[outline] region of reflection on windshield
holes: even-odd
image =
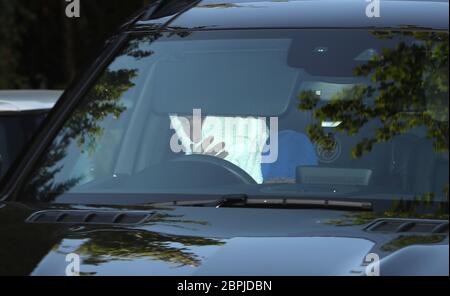
[[[416,42],[409,44],[401,42],[394,48],[385,48],[381,54],[372,56],[368,62],[354,69],[355,76],[366,77],[372,82],[368,85],[358,85],[347,88],[334,94],[329,103],[320,105],[320,96],[312,90],[302,91],[300,95],[300,111],[314,111],[314,115],[320,123],[326,120],[340,123],[335,127],[336,131],[344,132],[350,135],[356,135],[364,126],[373,121],[380,121],[381,125],[375,130],[371,136],[360,141],[352,151],[353,156],[357,158],[371,151],[376,143],[386,142],[399,135],[406,134],[416,127],[426,127],[426,137],[433,140],[434,148],[437,152],[448,152],[449,123],[448,96],[448,72],[449,42],[447,33],[399,32],[375,32],[374,35],[381,39],[392,39],[399,36],[406,37],[414,37]],[[308,126],[308,134],[312,140],[320,143],[330,149],[334,146],[333,137],[319,124]]]
[[[424,128],[425,137],[431,140],[435,152],[448,162],[449,121],[448,96],[448,74],[449,42],[447,33],[401,32],[373,32],[377,38],[389,40],[400,37],[413,37],[415,42],[401,42],[393,48],[385,48],[381,54],[372,56],[368,62],[354,69],[355,76],[366,77],[372,82],[368,85],[358,85],[346,88],[334,94],[328,103],[322,103],[319,95],[312,90],[302,91],[299,96],[300,100],[299,109],[303,111],[312,111],[317,123],[308,126],[307,131],[310,138],[324,149],[332,152],[337,145],[334,133],[339,132],[351,136],[355,136],[369,124],[377,122],[378,126],[355,144],[351,151],[353,158],[360,158],[364,155],[370,153],[377,144],[393,141],[403,135],[413,135],[416,130]],[[448,183],[437,189],[441,192],[426,192],[428,196],[444,195],[448,201]],[[340,123],[331,130],[326,128],[321,124],[325,121]],[[410,145],[421,143],[418,141]]]
[[[92,91],[88,94],[87,99],[73,114],[56,140],[49,149],[50,153],[46,157],[43,168],[36,177],[34,177],[29,188],[35,191],[31,193],[37,200],[44,201],[48,198],[47,192],[62,193],[77,185],[82,180],[83,176],[75,176],[62,182],[55,183],[55,178],[64,168],[57,163],[67,157],[68,149],[72,144],[76,143],[82,154],[87,153],[91,155],[96,152],[98,140],[105,136],[105,130],[100,123],[109,117],[118,118],[127,108],[120,103],[121,95],[133,85],[131,79],[136,76],[136,72],[132,70],[120,70],[118,71],[106,71],[100,79]]]
[[[63,194],[116,193],[126,194],[143,193],[150,199],[153,194],[230,194],[243,193],[253,196],[275,197],[302,196],[341,199],[353,197],[412,201],[417,198],[439,202],[448,199],[448,34],[440,32],[384,31],[315,31],[299,30],[199,32],[177,30],[132,39],[98,80],[69,119],[37,168],[23,195],[33,200],[50,200]],[[200,124],[201,130],[198,136],[182,122],[192,124],[195,110],[201,110]],[[230,134],[224,136],[220,130],[228,118],[235,127]],[[262,160],[272,152],[263,150],[264,145],[276,149],[276,158],[268,162]],[[274,117],[277,122],[276,134],[272,134],[269,121]],[[247,136],[260,129],[259,137],[242,137],[240,127]],[[258,150],[242,149],[243,143],[255,145]],[[346,41],[355,45],[347,49]]]

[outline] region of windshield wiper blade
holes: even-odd
[[[224,197],[216,206],[217,208],[226,207],[268,207],[291,208],[322,208],[331,209],[362,210],[369,211],[373,209],[372,203],[368,202],[343,201],[337,200],[313,199],[307,200],[309,199],[288,198],[280,199],[275,198],[269,199],[237,197]]]
[[[324,199],[311,199],[289,198],[250,198],[244,194],[237,194],[235,195],[224,195],[220,200],[181,201],[177,201],[161,204],[159,203],[154,205],[188,206],[198,206],[222,208],[242,207],[255,208],[293,208],[316,209],[356,210],[357,211],[373,211],[373,205],[371,202],[355,201],[348,201]]]

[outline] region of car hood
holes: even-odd
[[[65,275],[73,254],[79,258],[81,275],[362,275],[374,270],[374,265],[368,266],[371,261],[380,259],[380,271],[382,275],[418,275],[423,274],[448,275],[448,262],[449,252],[447,235],[435,236],[412,236],[404,243],[398,242],[404,237],[396,233],[378,233],[367,231],[366,224],[357,219],[362,213],[322,210],[234,209],[175,207],[153,210],[156,214],[152,220],[137,226],[79,225],[23,224],[21,230],[31,232],[46,245],[39,254],[31,255],[29,267],[31,275]],[[9,235],[9,243],[36,244],[31,235],[27,238]],[[10,253],[7,260],[12,260],[14,255]],[[24,254],[17,254],[18,259]]]
[[[82,265],[80,271],[85,274],[106,275],[116,275],[120,267],[121,274],[130,275],[342,275],[361,274],[365,269],[362,265],[364,259],[374,245],[371,241],[351,238],[321,237],[298,238],[294,237],[265,237],[251,238],[240,237],[229,239],[216,240],[196,238],[200,241],[189,243],[189,238],[185,238],[185,243],[172,242],[156,237],[148,238],[146,247],[151,250],[129,251],[117,249],[102,253],[98,253],[92,244],[101,237],[107,237],[114,240],[124,235],[108,232],[76,238],[65,239],[45,258],[32,273],[36,275],[65,275],[67,265],[65,258],[68,253],[82,253],[81,261]],[[147,235],[140,233],[133,233],[138,237]]]

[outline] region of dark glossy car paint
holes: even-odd
[[[369,253],[377,253],[381,258],[381,275],[449,275],[448,216],[430,215],[422,217],[412,213],[393,216],[387,212],[351,212],[343,210],[308,209],[273,209],[194,207],[109,206],[51,205],[22,202],[14,193],[19,189],[27,170],[38,157],[42,148],[74,105],[98,70],[113,55],[125,33],[113,40],[106,53],[94,65],[87,76],[69,90],[53,116],[47,123],[47,129],[36,142],[33,150],[25,157],[21,167],[12,175],[10,183],[3,183],[2,192],[6,198],[0,206],[0,275],[65,275],[67,254],[76,253],[81,255],[81,275],[361,275],[365,274]],[[300,1],[245,3],[228,4],[212,6],[219,1],[204,1],[198,6],[179,15],[139,21],[124,28],[125,32],[134,31],[158,30],[162,24],[174,28],[196,29],[305,27],[312,28],[364,28],[409,27],[448,30],[448,2],[382,1],[387,16],[377,19],[364,18],[365,1],[346,2],[337,10],[333,1]],[[82,212],[86,215],[106,211],[125,213],[142,210],[150,215],[146,220],[132,225],[111,223],[93,224],[88,221],[63,224],[57,221],[40,223],[32,219],[36,214],[47,210],[58,210],[63,214],[72,211]],[[434,227],[427,230],[408,231],[397,228],[375,231],[370,227],[379,222],[387,224],[393,221],[401,223],[423,223]]]
[[[393,231],[380,232],[367,230],[367,221],[372,222],[377,215],[341,211],[315,210],[198,208],[173,207],[162,209],[147,207],[131,209],[152,213],[150,220],[136,225],[94,225],[87,223],[69,224],[24,222],[32,214],[42,210],[37,207],[31,208],[22,204],[10,204],[0,209],[0,233],[2,240],[0,274],[65,275],[67,264],[64,257],[71,253],[80,254],[82,263],[80,272],[84,275],[310,275],[364,275],[369,262],[368,253],[377,253],[381,258],[381,275],[448,275],[448,253],[448,235],[444,233],[427,234],[421,233],[397,233]],[[117,211],[117,208],[75,207],[66,207],[83,212]]]

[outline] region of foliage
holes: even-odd
[[[392,201],[390,207],[383,211],[358,212],[348,213],[341,218],[327,221],[327,224],[338,226],[346,226],[363,225],[371,222],[376,219],[385,218],[423,219],[430,219],[447,220],[449,219],[448,204],[443,202],[435,202],[433,193],[428,193],[420,196],[416,196],[414,200],[397,199]]]
[[[45,1],[29,0],[0,0],[0,89],[33,88],[65,88],[74,77],[78,73],[86,66],[103,46],[104,40],[111,36],[122,23],[134,13],[146,5],[152,2],[152,0],[99,0],[93,1],[81,0],[81,18],[66,18],[65,13],[66,2],[62,0]]]
[[[355,76],[368,78],[371,82],[366,85],[358,85],[347,88],[335,94],[330,102],[322,104],[313,90],[301,92],[299,96],[300,101],[299,108],[304,111],[313,111],[314,116],[319,122],[308,127],[308,134],[312,140],[320,144],[326,149],[332,149],[335,144],[333,137],[321,126],[321,122],[326,120],[343,121],[335,130],[349,134],[354,135],[371,122],[380,121],[380,125],[373,134],[365,138],[355,146],[352,152],[353,157],[358,158],[372,150],[373,146],[379,143],[388,141],[417,127],[425,127],[428,138],[433,140],[435,151],[440,152],[448,152],[449,119],[448,98],[448,70],[449,46],[448,33],[430,32],[390,31],[386,32],[373,32],[374,36],[381,39],[400,39],[399,44],[392,48],[384,48],[382,53],[373,57],[369,62],[354,69]],[[410,42],[412,38],[417,41]]]
[[[407,236],[400,236],[393,240],[382,246],[382,250],[386,251],[393,252],[406,247],[413,245],[435,244],[444,241],[446,237],[443,235],[409,235]]]
[[[195,237],[167,236],[155,233],[148,232],[128,231],[121,232],[117,231],[105,232],[92,233],[89,240],[82,244],[77,251],[80,255],[84,256],[83,263],[96,266],[114,260],[129,261],[144,258],[163,261],[178,266],[199,266],[201,263],[201,258],[189,249],[189,247],[212,246],[223,246],[225,243],[219,240],[206,238]]]
[[[136,75],[136,70],[123,70],[111,71],[107,70],[101,77],[96,85],[66,123],[56,140],[52,144],[49,149],[46,157],[38,173],[34,176],[28,189],[34,192],[28,192],[27,196],[42,201],[47,201],[52,198],[47,194],[50,192],[55,194],[64,192],[76,185],[82,180],[82,176],[76,177],[60,183],[55,180],[55,176],[62,171],[64,165],[59,162],[66,157],[69,146],[73,143],[77,143],[78,147],[83,151],[91,152],[95,150],[96,144],[102,137],[104,131],[100,124],[104,120],[108,117],[119,118],[126,109],[120,102],[123,93],[135,85],[131,81]]]

